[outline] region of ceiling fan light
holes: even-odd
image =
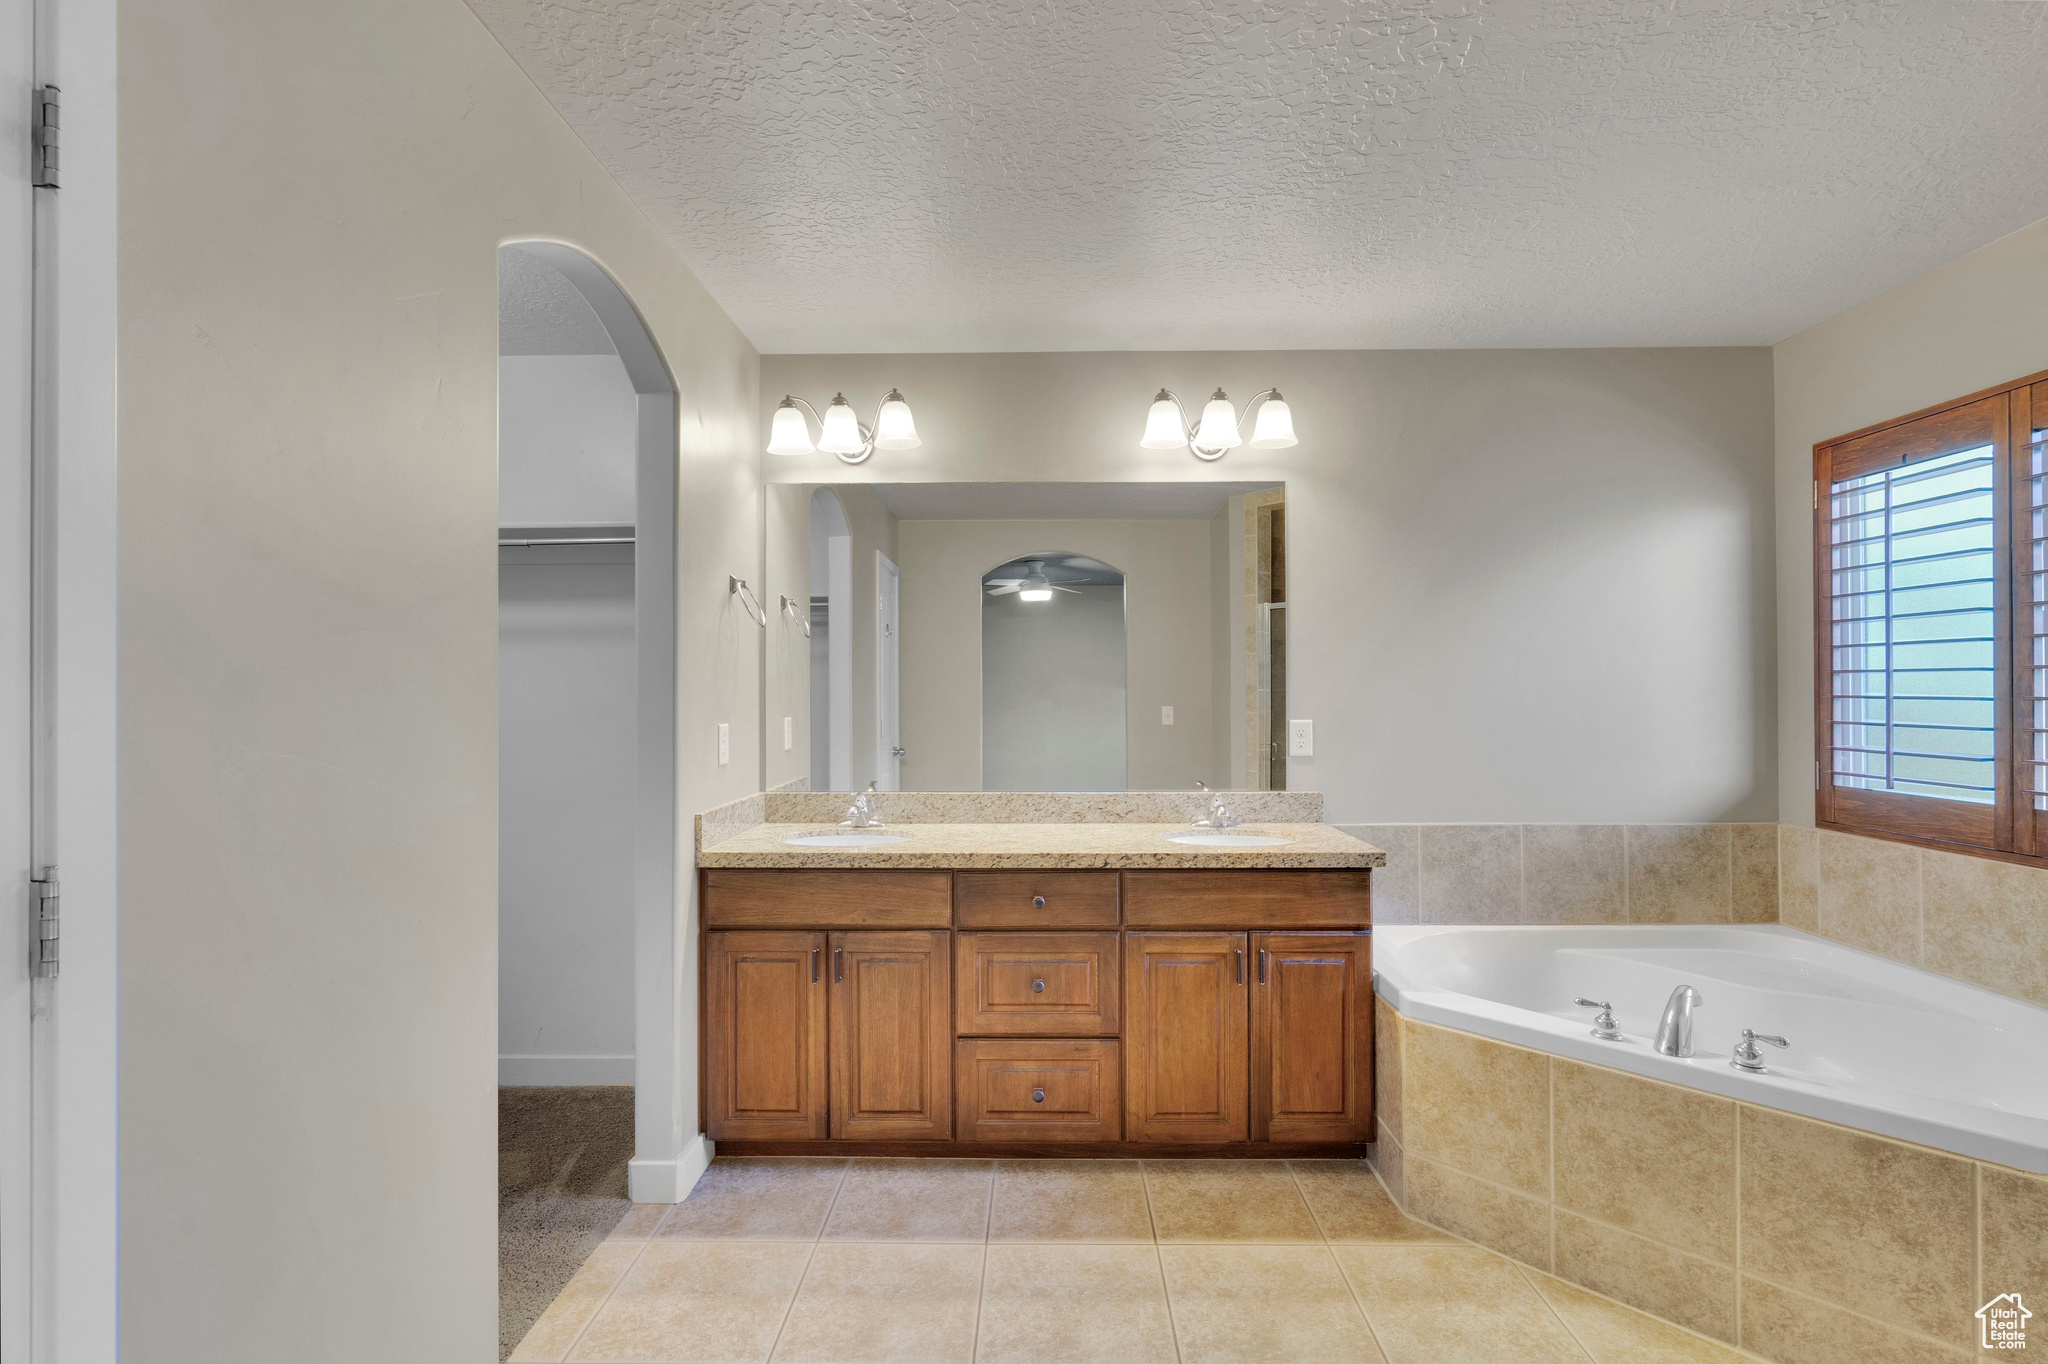
[[[892,450],[917,448],[922,444],[915,427],[912,411],[898,390],[892,389],[885,399],[878,414],[874,443],[877,449]]]
[[[1141,448],[1166,450],[1182,448],[1188,443],[1186,432],[1181,422],[1179,406],[1163,388],[1149,409],[1145,430],[1140,443]]]
[[[1017,595],[1021,601],[1030,602],[1041,602],[1051,600],[1054,594],[1050,586],[1026,586],[1020,589]]]
[[[867,441],[862,437],[856,414],[842,394],[838,394],[828,407],[822,420],[822,428],[818,448],[835,455],[859,455],[867,446]]]
[[[1293,447],[1297,442],[1288,405],[1276,392],[1262,404],[1258,413],[1250,445],[1253,449],[1273,449]]]
[[[1203,450],[1220,451],[1235,448],[1244,443],[1238,427],[1235,411],[1220,387],[1204,407],[1193,445]]]
[[[786,397],[774,411],[767,453],[775,455],[806,455],[815,451],[804,416],[792,398]]]

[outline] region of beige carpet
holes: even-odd
[[[629,1086],[513,1088],[499,1090],[499,1234],[500,1358],[505,1359],[594,1249],[627,1212],[627,1165],[633,1153],[633,1089]]]

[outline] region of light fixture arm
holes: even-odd
[[[1208,449],[1197,443],[1198,426],[1188,420],[1185,407],[1177,394],[1162,387],[1154,401],[1169,399],[1174,403],[1190,452],[1205,462],[1214,462],[1228,453],[1228,448]],[[1255,406],[1266,399],[1280,397],[1280,390],[1270,387],[1252,396],[1236,414],[1236,424],[1241,429]]]

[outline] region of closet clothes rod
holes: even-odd
[[[499,548],[516,547],[582,546],[591,545],[631,545],[637,543],[634,536],[615,536],[610,537],[547,538],[543,539],[499,539]]]

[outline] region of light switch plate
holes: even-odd
[[[730,760],[730,726],[726,723],[720,723],[717,727],[717,761],[720,766],[728,765]]]
[[[1290,720],[1289,725],[1289,756],[1300,757],[1308,757],[1313,755],[1313,722],[1309,720]]]
[[[1174,707],[1170,706],[1161,706],[1161,724],[1164,726],[1170,726],[1174,724]]]
[[[793,717],[785,716],[782,722],[782,745],[783,751],[789,751],[793,749],[794,739],[794,724]]]

